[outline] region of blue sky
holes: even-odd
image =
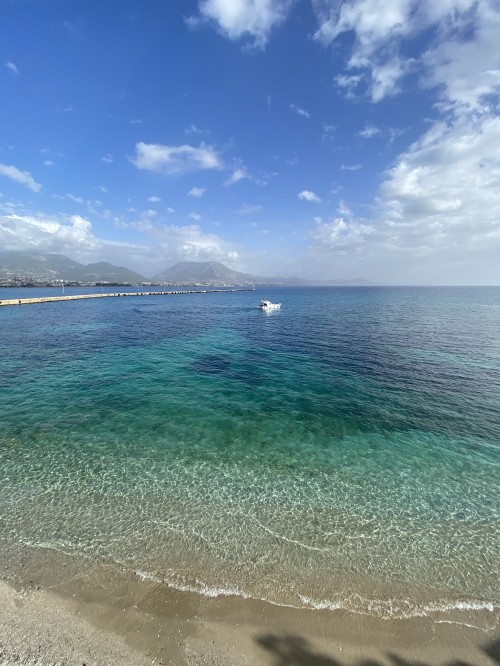
[[[0,249],[59,252],[85,263],[104,259],[150,275],[181,260],[219,261],[235,269],[256,274],[331,279],[363,278],[387,284],[500,284],[500,3],[496,0],[161,0],[130,1],[0,0]]]

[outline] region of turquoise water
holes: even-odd
[[[210,595],[235,594],[298,607],[341,608],[388,617],[431,614],[440,619],[482,610],[495,614],[499,604],[500,288],[319,288],[63,302],[0,309],[0,402],[0,532],[6,541],[87,557],[126,569],[166,585]],[[281,311],[263,313],[255,307],[263,296],[283,303]]]

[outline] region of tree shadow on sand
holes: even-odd
[[[337,659],[315,651],[308,641],[304,638],[296,635],[280,635],[266,634],[256,638],[256,643],[262,648],[274,656],[274,666],[347,666],[347,664]],[[385,666],[388,661],[395,666],[429,666],[423,662],[408,660],[392,653],[386,653],[387,661],[382,662],[370,659],[357,661],[354,666]],[[490,642],[481,648],[485,655],[490,658],[492,664],[500,664],[500,639]],[[443,666],[478,666],[475,664],[459,660],[455,660],[447,662],[443,662]]]

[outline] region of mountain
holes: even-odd
[[[329,280],[325,281],[309,280],[297,277],[286,278],[280,277],[263,277],[231,270],[219,262],[187,262],[178,263],[153,277],[152,282],[172,284],[205,284],[222,283],[234,285],[245,285],[252,284],[256,285],[297,286],[367,286],[373,284],[368,281],[359,279],[349,280]]]
[[[0,279],[7,280],[28,280],[47,281],[62,280],[76,282],[99,282],[122,283],[133,283],[146,281],[145,277],[126,268],[113,265],[107,262],[100,262],[83,265],[63,255],[27,252],[0,252]]]
[[[75,271],[69,271],[68,275],[75,275],[64,279],[87,282],[100,282],[133,283],[146,281],[145,277],[124,267],[116,266],[107,262],[98,262],[85,265],[79,265]]]
[[[152,279],[153,282],[178,283],[197,283],[226,282],[234,284],[241,284],[262,281],[262,278],[232,270],[218,262],[191,262],[187,261],[178,263],[172,267],[165,270]]]
[[[235,271],[218,262],[181,262],[163,271],[150,280],[132,270],[105,262],[100,262],[83,265],[63,255],[31,252],[0,252],[0,281],[5,282],[17,282],[21,281],[50,282],[61,280],[69,282],[104,282],[122,284],[130,284],[147,282],[173,284],[191,284],[247,286],[252,285],[273,286],[359,286],[372,284],[364,280],[331,280],[327,281],[309,280],[301,278],[265,277]]]

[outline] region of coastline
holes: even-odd
[[[490,666],[500,662],[500,635],[497,629],[488,631],[475,627],[424,618],[388,620],[341,611],[286,608],[256,600],[230,596],[206,597],[192,592],[178,591],[115,568],[60,555],[50,564],[24,552],[26,557],[17,560],[12,567],[3,566],[3,579],[0,583],[0,665],[35,666],[53,664],[68,666],[165,664],[219,666],[261,664],[265,666],[368,666],[440,666],[449,665]]]

